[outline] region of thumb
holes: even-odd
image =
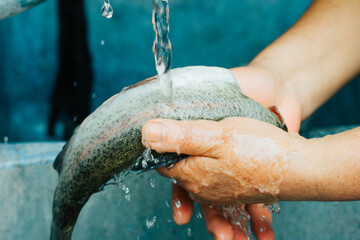
[[[221,123],[213,121],[201,120],[191,121],[193,120],[185,121],[180,121],[164,119],[153,119],[155,120],[150,120],[145,123],[142,128],[142,142],[148,149],[152,149],[160,153],[169,152],[173,152],[190,155],[213,157],[217,158],[217,146],[223,142],[223,131]]]

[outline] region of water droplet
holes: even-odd
[[[154,178],[150,178],[150,184],[151,188],[155,188],[156,186],[156,184],[155,186],[156,182]]]
[[[74,116],[73,119],[74,124],[77,120],[77,116]]]
[[[140,240],[140,236],[138,234],[137,236],[137,240]]]
[[[177,182],[175,178],[173,177],[170,178],[170,179],[173,184],[177,184]]]
[[[186,230],[188,238],[189,237],[191,237],[191,228],[187,228]]]
[[[113,15],[113,9],[111,5],[110,4],[109,0],[105,0],[103,5],[101,9],[101,12],[103,16],[107,18],[111,18]]]
[[[127,185],[123,184],[125,185],[122,184],[124,180],[126,175],[129,173],[128,170],[129,169],[126,169],[117,174],[114,174],[114,180],[118,187],[125,188],[123,187]]]
[[[91,97],[94,99],[96,97],[96,93],[93,93]]]
[[[142,162],[142,168],[146,169],[148,165],[146,159],[143,159]]]
[[[266,205],[266,207],[270,213],[276,212],[278,215],[280,212],[280,208],[277,198],[273,204],[270,204]]]
[[[177,199],[176,198],[175,203],[176,208],[180,208],[181,207],[181,203],[179,199]]]
[[[261,227],[260,230],[260,232],[264,232],[265,231],[265,227]]]
[[[208,205],[210,206],[208,207],[212,209],[214,207],[212,205]]]
[[[266,205],[267,210],[271,213],[275,212],[274,211],[274,210],[272,206],[273,205]]]
[[[228,206],[223,206],[222,209],[223,216],[229,221],[230,221],[235,225],[239,226],[239,228],[243,231],[247,238],[248,239],[253,240],[253,238],[249,229],[248,226],[250,220],[250,216],[243,206],[241,205],[237,206],[235,205],[232,205]]]
[[[165,203],[166,207],[170,208],[169,202],[167,201],[165,201]]]
[[[153,228],[156,221],[156,216],[155,216],[151,219],[147,219],[146,222],[146,226],[148,229]]]
[[[172,169],[175,165],[176,164],[171,164],[167,166],[167,168],[168,170]]]
[[[6,135],[4,138],[4,143],[7,144],[8,142],[8,137]]]
[[[101,40],[101,44],[102,46],[106,43],[105,42],[104,40]]]
[[[265,215],[261,216],[260,220],[263,221],[265,220],[265,216],[263,216]]]
[[[74,88],[75,87],[77,86],[77,82],[76,80],[73,84]]]
[[[274,210],[278,215],[280,212],[280,206],[278,202],[278,200],[276,200],[276,201],[273,205]]]
[[[202,219],[202,215],[201,212],[198,212],[196,215],[196,216],[198,219]]]
[[[129,188],[125,185],[127,184],[123,184],[122,186],[121,184],[121,187],[125,194],[128,194],[129,192]]]
[[[129,203],[131,199],[130,196],[131,198],[130,194],[126,194],[125,197],[125,198]]]

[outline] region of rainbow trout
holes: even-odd
[[[211,67],[189,67],[171,70],[171,75],[173,83],[173,100],[169,102],[164,100],[155,77],[147,79],[124,89],[118,94],[112,97],[85,119],[57,157],[54,163],[54,168],[59,172],[59,181],[55,191],[53,202],[53,218],[51,230],[51,240],[64,240],[71,239],[72,231],[80,211],[92,194],[99,191],[116,174],[125,170],[129,172],[138,173],[151,169],[172,164],[180,160],[184,156],[173,154],[158,154],[152,151],[152,157],[145,157],[147,151],[141,142],[141,128],[145,121],[155,118],[163,118],[181,120],[191,120],[204,119],[217,121],[229,117],[247,117],[265,121],[286,130],[286,126],[278,115],[242,94],[231,72],[226,69]]]

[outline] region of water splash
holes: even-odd
[[[127,174],[128,176],[129,172],[129,169],[125,169],[119,173],[115,174],[114,174],[113,178],[116,185],[118,185],[118,186],[123,188],[122,184]]]
[[[4,138],[4,144],[7,144],[8,142],[8,137],[6,135]]]
[[[229,206],[223,206],[222,208],[223,216],[230,221],[235,225],[239,226],[242,231],[244,232],[247,237],[248,240],[254,240],[254,239],[248,226],[250,220],[250,216],[243,206],[236,206],[233,205]]]
[[[192,236],[192,232],[191,228],[187,228],[186,231],[188,237],[191,237]]]
[[[151,187],[152,188],[156,188],[156,180],[154,178],[150,178],[149,182]]]
[[[146,226],[148,229],[153,228],[156,222],[157,217],[155,216],[151,219],[147,219],[146,222]]]
[[[177,180],[172,176],[170,179],[173,184],[177,184]]]
[[[181,207],[181,203],[179,199],[177,199],[176,198],[175,203],[176,208],[180,208]]]
[[[273,204],[270,204],[266,205],[266,207],[270,213],[273,213],[274,212],[278,214],[280,213],[280,208],[277,198]]]
[[[168,36],[169,30],[169,11],[168,0],[153,0],[154,9],[153,12],[153,18],[152,20],[155,33],[155,38],[153,46],[153,50],[155,61],[156,70],[158,74],[158,79],[161,90],[165,98],[171,101],[172,97],[172,82],[170,74],[171,62],[172,55],[171,50],[171,43]]]
[[[126,201],[130,202],[131,200],[131,195],[130,194],[126,194],[125,197]]]
[[[124,183],[122,186],[122,189],[126,195],[127,194],[129,193],[129,189]]]
[[[113,14],[113,9],[111,5],[109,0],[104,0],[104,3],[101,9],[101,12],[104,17],[108,18],[112,18]]]

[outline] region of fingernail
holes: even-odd
[[[162,124],[157,122],[153,122],[155,123],[149,123],[146,128],[146,138],[147,142],[152,143],[160,143],[163,139],[165,136],[165,132]]]

